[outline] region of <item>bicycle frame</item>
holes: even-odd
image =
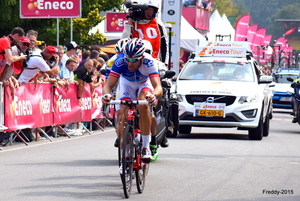
[[[124,194],[126,198],[129,198],[131,191],[132,182],[133,176],[133,170],[135,173],[138,193],[142,193],[143,192],[145,181],[145,177],[148,171],[148,164],[142,162],[141,157],[141,143],[135,144],[133,141],[135,140],[134,133],[134,129],[138,127],[138,115],[136,105],[141,104],[148,104],[148,101],[132,101],[118,100],[116,101],[111,101],[110,104],[122,104],[128,106],[127,117],[127,121],[125,124],[125,129],[123,139],[119,139],[120,144],[118,150],[119,154],[119,162],[120,166],[122,165],[121,181],[122,180]],[[126,158],[126,152],[129,153]],[[129,150],[125,149],[129,148]]]

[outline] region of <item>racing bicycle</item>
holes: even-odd
[[[142,144],[142,139],[135,136],[136,132],[138,128],[138,123],[139,115],[136,106],[143,104],[149,104],[148,101],[142,100],[111,100],[109,104],[119,104],[128,106],[127,115],[127,121],[125,125],[124,137],[122,139],[119,133],[117,138],[121,139],[118,148],[118,154],[121,180],[122,182],[124,194],[127,199],[130,196],[132,187],[132,180],[136,177],[137,192],[142,193],[144,189],[146,176],[148,172],[149,167],[149,163],[146,163],[141,160]],[[150,103],[150,115],[152,115],[152,106]]]

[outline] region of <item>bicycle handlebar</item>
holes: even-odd
[[[149,104],[149,102],[145,100],[112,100],[111,99],[110,104],[125,104],[123,105],[131,104],[142,105]]]

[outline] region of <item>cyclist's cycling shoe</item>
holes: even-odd
[[[159,147],[156,145],[150,145],[150,148],[152,157],[151,161],[156,161],[158,157],[157,148]]]
[[[118,147],[119,143],[119,139],[118,138],[115,140],[114,147]]]
[[[161,143],[161,145],[160,143],[161,147],[165,148],[169,146],[169,143],[166,137]]]
[[[142,151],[141,158],[143,162],[148,163],[150,162],[152,158],[150,150],[147,148],[143,148]]]

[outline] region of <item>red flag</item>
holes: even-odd
[[[296,30],[296,27],[295,27],[291,29],[286,32],[285,32],[284,36],[286,36],[292,33]]]
[[[265,37],[266,30],[265,28],[262,28],[258,29],[254,37],[253,42],[253,49],[252,49],[254,52],[254,58],[258,59],[258,55],[262,55],[262,50],[261,45]]]
[[[253,24],[255,25],[252,25],[248,28],[247,33],[247,40],[250,46],[250,49],[254,49],[252,48],[253,44],[253,39],[256,33],[258,26],[258,24]]]
[[[245,41],[247,32],[249,26],[250,20],[251,15],[249,14],[245,14],[247,15],[243,15],[237,22],[236,27],[235,31],[236,29],[235,36],[235,41]]]
[[[266,35],[263,41],[263,44],[261,45],[269,46],[270,42],[272,38],[272,35]]]
[[[271,38],[272,40],[272,35],[266,35],[264,38],[263,42],[264,43],[260,44],[264,46],[263,53],[262,57],[264,57],[261,59],[267,60],[267,55],[268,47],[270,44]]]
[[[279,60],[279,58],[283,57],[282,56],[282,53],[279,53],[279,51],[281,52],[283,50],[286,43],[286,39],[283,37],[279,37],[281,38],[278,38],[274,44],[274,55],[276,63],[278,64]]]

